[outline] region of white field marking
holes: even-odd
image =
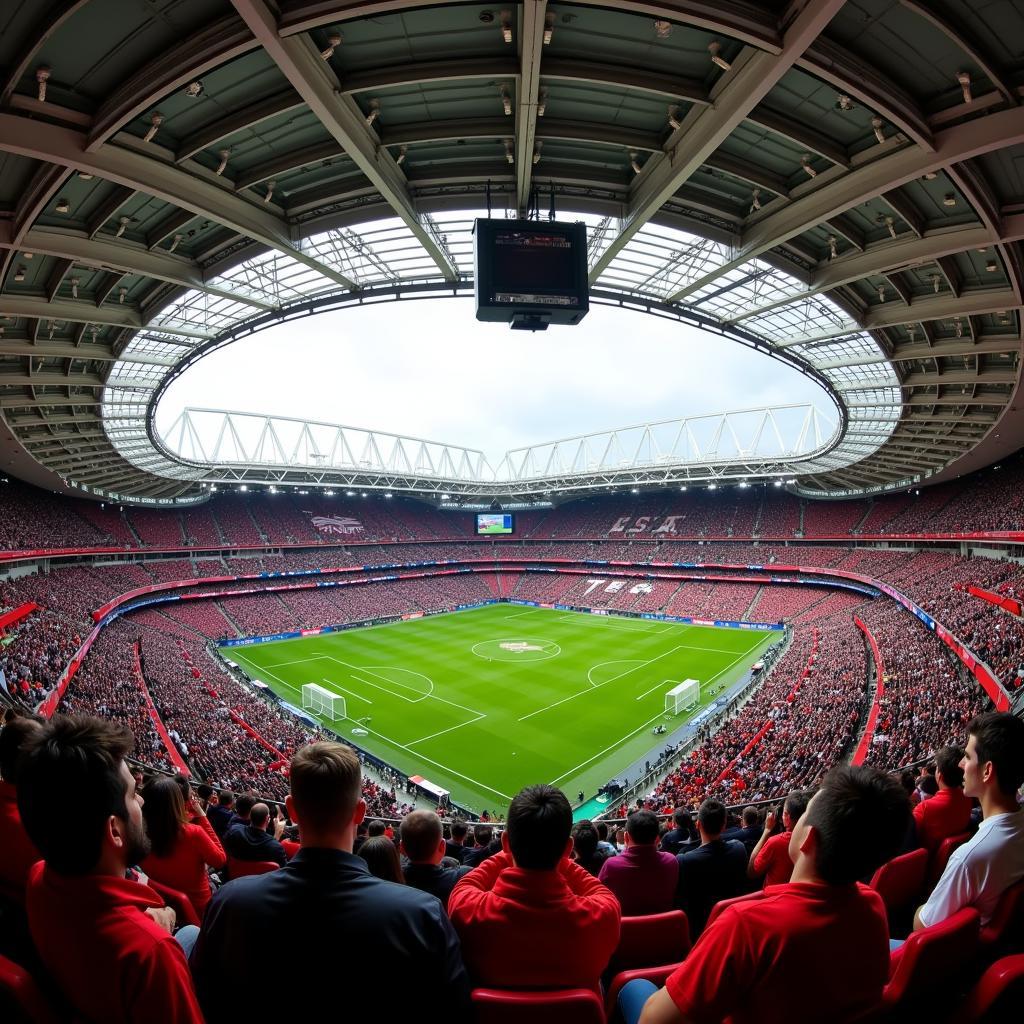
[[[614,749],[639,732],[645,729],[663,717],[664,711],[658,714],[590,758],[556,778],[549,784],[554,786],[562,780],[572,775],[610,751]]]
[[[541,609],[530,609],[511,615],[503,616],[503,619],[507,620],[514,619],[525,616],[533,615],[537,611]]]
[[[588,681],[593,688],[601,684],[595,684],[592,678],[592,674],[597,668],[620,664],[641,664],[643,659],[627,659],[625,660],[614,660],[596,664],[588,670],[587,677]]]
[[[629,621],[615,616],[597,616],[584,613],[577,613],[576,615],[561,615],[558,621],[565,621],[577,623],[587,618],[593,623],[599,622],[605,627],[622,631],[638,633],[652,633],[656,630],[651,626],[628,626],[620,624]],[[678,624],[684,628],[690,628],[682,624]]]
[[[649,660],[638,662],[636,668],[630,669],[618,674],[599,684],[594,684],[588,689],[579,691],[549,705],[536,710],[516,720],[521,722],[545,711],[550,710],[586,693],[591,693],[595,690],[618,680],[640,668],[647,667],[651,664],[664,658],[680,649],[682,645],[678,645]]]
[[[691,645],[685,645],[687,649],[707,652],[727,654],[733,654],[737,653],[735,649],[723,649]],[[752,652],[755,648],[753,647],[748,649]]]
[[[427,681],[431,688],[429,692],[425,693],[405,684],[399,683],[373,671],[369,667],[352,665],[332,657],[331,660],[348,668],[382,680],[386,683],[410,690],[418,694],[420,698],[428,697],[457,708],[473,715],[479,715],[483,713],[436,695],[433,680],[425,674],[406,669],[395,667],[375,666],[379,668],[387,668],[391,671],[397,671],[418,676]],[[393,692],[391,696],[399,696]],[[384,687],[377,686],[384,691]],[[409,701],[415,703],[418,701]]]
[[[651,693],[670,682],[672,680],[663,680],[652,687],[639,696],[634,699],[639,701]]]
[[[411,747],[426,741],[475,723],[488,716],[480,713],[477,717],[450,727],[409,742],[406,746]]]
[[[545,656],[527,659],[527,661],[548,660],[561,655],[561,648],[559,644],[553,641],[529,637],[521,638],[497,638],[476,643],[471,648],[471,653],[478,657],[489,660],[495,660],[512,663],[514,659],[499,657],[492,659],[486,654],[480,654],[476,649],[487,644],[519,643],[530,642],[545,645],[541,653]],[[556,649],[552,653],[548,653],[552,647]]]
[[[347,694],[352,697],[372,706],[373,701],[343,687],[335,681],[326,677],[322,677],[322,681],[329,684],[335,689]],[[362,679],[357,681],[363,682]]]
[[[320,660],[330,657],[326,655],[316,655],[311,657],[273,664],[268,668],[274,668],[285,667],[290,665],[299,664],[315,660]]]
[[[701,681],[701,688],[708,686],[729,670],[742,659],[749,656],[754,652],[758,645],[757,644],[743,652],[723,669],[705,681]],[[666,680],[637,697],[637,702],[662,685],[670,680]],[[723,652],[726,653],[734,653],[732,652]]]
[[[426,699],[428,695],[422,694],[417,698],[411,698],[401,693],[396,693],[370,680],[350,672],[349,675],[352,679],[363,684],[379,690],[396,699],[402,699],[412,704],[416,704]]]

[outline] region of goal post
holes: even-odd
[[[301,686],[302,708],[336,721],[347,717],[345,697],[315,683],[309,683]]]
[[[695,679],[687,679],[672,687],[665,695],[665,713],[673,715],[677,715],[697,705],[700,700],[700,682]]]

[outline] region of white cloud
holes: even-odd
[[[533,334],[475,321],[470,299],[431,299],[394,302],[327,313],[284,324],[235,343],[202,360],[171,386],[157,410],[157,425],[165,431],[184,406],[200,406],[296,417],[392,432],[482,449],[494,465],[508,448],[642,422],[767,405],[813,401],[831,416],[831,404],[817,385],[789,367],[722,337],[656,317],[596,305],[578,327],[555,327]]]

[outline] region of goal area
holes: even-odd
[[[700,700],[700,682],[695,679],[687,679],[672,687],[665,695],[665,713],[673,715],[677,715],[697,705]]]
[[[302,704],[303,710],[310,710],[332,720],[340,720],[347,717],[345,697],[315,683],[309,683],[301,686]]]

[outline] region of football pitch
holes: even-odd
[[[390,624],[243,647],[224,648],[221,652],[293,705],[301,706],[300,686],[315,682],[345,697],[346,719],[321,719],[328,727],[409,775],[420,775],[451,792],[453,801],[474,811],[504,811],[513,795],[524,785],[545,782],[560,786],[573,801],[581,789],[588,797],[650,752],[663,750],[665,737],[651,735],[654,727],[664,723],[670,733],[714,699],[719,690],[743,678],[762,650],[782,635],[776,632],[743,631],[500,604]],[[666,717],[664,694],[687,677],[701,681],[701,703],[687,714]]]

